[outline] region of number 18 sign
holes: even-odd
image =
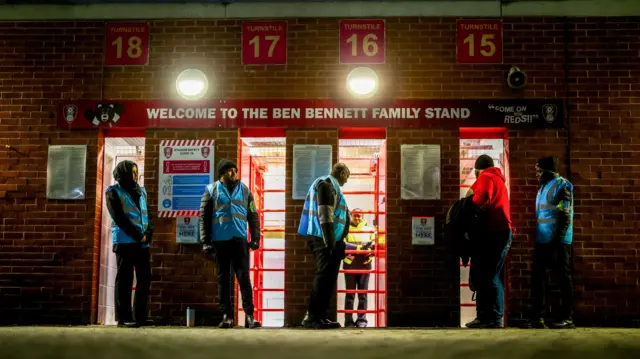
[[[502,24],[502,20],[479,20],[475,19],[471,20],[465,19],[457,20],[457,62],[469,64],[501,64],[503,61],[503,47]]]
[[[105,66],[140,66],[148,64],[149,57],[150,29],[149,24],[145,23],[114,23],[107,25],[106,32]]]

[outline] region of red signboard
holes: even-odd
[[[287,25],[286,21],[279,21],[275,22],[245,22],[242,26],[242,34],[241,38],[242,44],[242,61],[243,65],[284,65],[287,61]]]
[[[421,100],[392,100],[366,104],[361,102],[326,100],[262,100],[219,100],[196,103],[149,100],[78,101],[61,103],[58,111],[58,125],[62,128],[74,129],[111,128],[115,129],[180,128],[326,128],[354,127],[403,128],[506,127],[513,129],[524,129],[554,127],[564,127],[563,101],[552,99]]]
[[[106,35],[105,66],[139,66],[148,64],[149,56],[150,32],[149,24],[145,23],[120,23],[116,24],[107,24]]]
[[[479,20],[461,19],[457,21],[457,62],[469,64],[501,64],[503,61],[503,45],[502,20]]]
[[[339,37],[340,45],[340,63],[345,64],[380,64],[385,63],[385,51],[386,41],[384,20],[340,20],[340,33]]]
[[[164,173],[169,174],[182,174],[205,173],[209,173],[209,161],[205,160],[164,160]]]

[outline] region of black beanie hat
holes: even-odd
[[[235,163],[232,161],[225,159],[221,159],[218,163],[217,168],[218,178],[222,177],[226,171],[227,171],[232,168],[238,169]]]
[[[483,154],[476,159],[475,163],[474,168],[478,170],[483,170],[492,167],[494,167],[494,163],[492,158],[489,156],[485,154]]]
[[[549,156],[538,159],[537,164],[538,167],[543,170],[553,172],[557,172],[557,159],[553,157]]]

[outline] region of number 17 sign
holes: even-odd
[[[286,21],[274,21],[272,22],[247,22],[243,23],[241,40],[242,44],[242,65],[285,65],[287,62],[287,25]]]
[[[479,20],[475,19],[471,20],[465,19],[457,20],[457,62],[469,64],[501,64],[503,61],[503,47],[502,24],[502,20]]]

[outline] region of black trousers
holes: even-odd
[[[345,274],[345,285],[347,290],[367,290],[370,278],[370,273],[360,273],[358,274]],[[345,310],[353,310],[356,293],[345,293]],[[358,310],[367,310],[367,305],[368,293],[358,293]],[[366,313],[357,313],[357,323],[367,323]],[[345,325],[354,323],[352,314],[349,313],[345,313]]]
[[[253,295],[249,268],[250,260],[248,243],[246,239],[238,238],[235,237],[227,241],[213,241],[216,252],[216,259],[218,282],[218,289],[220,308],[221,311],[228,316],[233,316],[233,311],[234,307],[231,301],[231,291],[233,282],[231,279],[231,268],[232,266],[240,288],[244,312],[248,315],[254,315],[254,310]]]
[[[316,270],[308,305],[308,311],[311,318],[318,320],[327,318],[327,311],[330,305],[330,301],[336,286],[341,261],[344,259],[345,247],[342,241],[336,242],[336,249],[332,252],[327,249],[322,238],[316,237],[309,237],[308,241],[308,245],[315,258]]]
[[[148,311],[148,301],[151,278],[150,254],[148,248],[143,248],[140,244],[134,243],[129,244],[118,244],[114,246],[117,262],[117,271],[115,283],[115,311],[116,321],[121,322],[134,322],[142,323],[147,319]],[[131,305],[132,289],[135,269],[136,283],[133,311]]]
[[[551,270],[557,277],[559,282],[561,293],[561,303],[560,307],[559,320],[572,320],[573,310],[573,288],[571,268],[571,260],[572,246],[565,244],[536,244],[533,254],[532,273],[532,297],[533,301],[532,316],[535,320],[543,318],[545,313],[546,303],[546,292],[547,270]]]

